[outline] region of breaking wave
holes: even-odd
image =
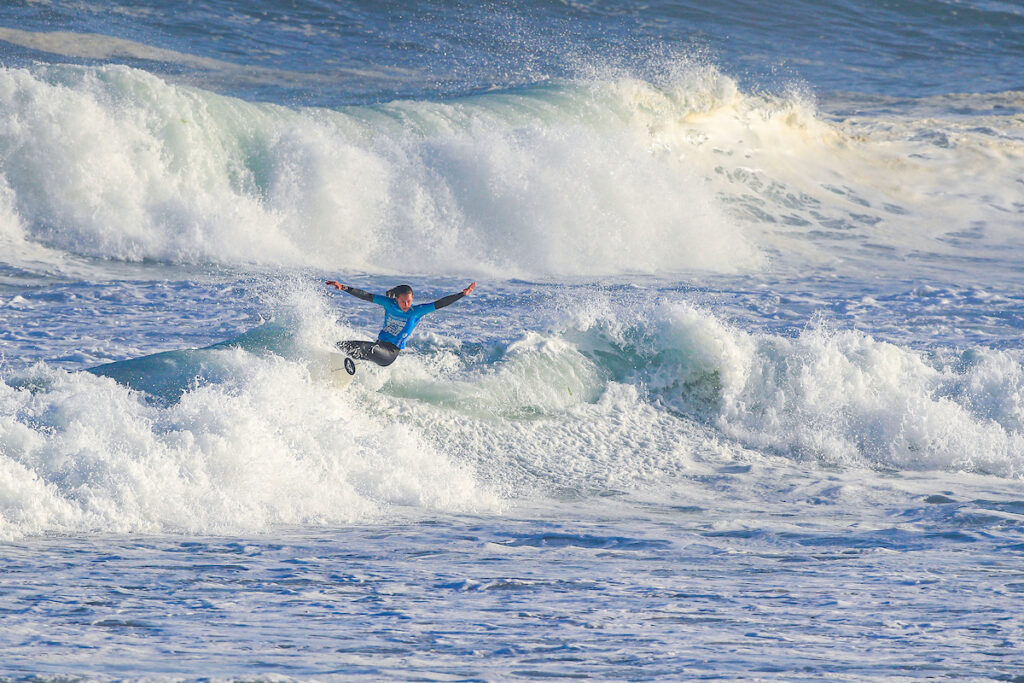
[[[0,69],[0,237],[16,256],[34,246],[82,256],[133,261],[303,266],[370,272],[445,273],[467,271],[503,276],[702,271],[732,273],[774,265],[896,255],[924,260],[929,253],[1018,248],[1019,182],[1024,166],[1024,125],[1004,116],[997,127],[984,125],[1010,93],[978,105],[966,120],[902,120],[883,115],[832,120],[799,92],[780,97],[745,93],[713,66],[689,63],[658,84],[619,75],[439,102],[411,101],[336,109],[298,109],[251,103],[180,85],[125,67],[38,66],[32,69]]]
[[[809,329],[794,337],[742,332],[697,306],[663,303],[630,313],[597,309],[508,343],[476,347],[439,337],[385,371],[365,365],[346,392],[333,387],[321,349],[349,332],[320,312],[296,321],[279,321],[206,349],[174,351],[71,373],[42,364],[6,376],[0,386],[0,534],[8,537],[47,532],[240,532],[284,524],[343,524],[391,516],[399,509],[457,512],[495,511],[526,496],[668,485],[711,464],[755,459],[769,468],[795,462],[828,468],[979,473],[1014,479],[1024,475],[1024,368],[1017,352],[981,349],[923,353],[857,333]]]

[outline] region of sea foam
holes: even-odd
[[[962,118],[907,120],[882,113],[833,120],[799,90],[783,95],[750,94],[712,65],[689,64],[659,84],[619,74],[438,102],[399,101],[372,106],[304,110],[247,102],[172,83],[130,68],[49,66],[0,70],[0,182],[0,234],[78,255],[134,261],[302,266],[381,272],[445,273],[457,270],[502,276],[704,271],[726,273],[846,262],[879,264],[879,255],[889,256],[894,273],[949,255],[1000,257],[1023,246],[1015,236],[1020,209],[1014,180],[1024,169],[1024,129],[980,104]]]
[[[701,308],[688,304],[667,304],[638,315],[602,317],[580,323],[571,334],[622,381],[644,388],[656,404],[715,427],[744,447],[834,466],[981,472],[1015,478],[1024,475],[1024,370],[1019,352],[977,348],[964,352],[938,350],[927,353],[876,340],[861,332],[811,325],[794,337],[742,331]]]
[[[52,532],[252,532],[283,524],[343,524],[391,517],[396,509],[451,512],[495,511],[521,500],[606,489],[642,491],[664,487],[709,469],[738,462],[850,470],[942,471],[1019,478],[1024,472],[1024,368],[1017,352],[986,349],[916,351],[857,332],[811,326],[795,335],[743,331],[705,308],[671,299],[583,304],[541,329],[471,346],[443,335],[430,337],[386,370],[363,364],[354,384],[340,393],[320,357],[331,340],[360,334],[335,322],[319,297],[302,288],[288,299],[296,313],[205,349],[183,349],[101,366],[90,372],[70,372],[42,364],[6,374],[0,388],[0,484],[5,537]]]
[[[453,511],[495,510],[499,500],[476,483],[469,467],[446,458],[413,430],[366,415],[352,395],[342,395],[327,381],[311,381],[305,367],[279,358],[260,358],[238,348],[213,352],[207,362],[218,364],[219,381],[196,384],[172,403],[155,403],[110,378],[52,369],[42,364],[0,386],[0,535],[9,538],[44,532],[183,533],[258,532],[274,525],[304,524],[331,525],[378,519],[394,506]]]

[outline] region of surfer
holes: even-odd
[[[387,291],[385,295],[374,294],[330,280],[326,284],[339,290],[344,291],[360,299],[383,306],[385,310],[384,324],[375,342],[365,341],[345,341],[337,343],[338,348],[351,358],[372,361],[381,366],[387,366],[393,363],[421,318],[427,314],[449,305],[473,292],[477,282],[472,283],[460,292],[454,293],[430,303],[413,306],[413,289],[408,285],[399,285]]]

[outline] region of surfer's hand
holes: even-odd
[[[335,281],[327,280],[326,285],[335,287],[336,289],[344,291],[348,289],[348,287],[342,284]]]
[[[476,282],[472,282],[468,287],[464,289],[462,293],[465,295],[468,295],[472,293],[476,286]]]

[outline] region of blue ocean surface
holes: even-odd
[[[693,680],[1024,681],[1024,7],[1018,1],[632,2],[117,2],[10,0],[0,11],[0,680]],[[384,369],[363,362],[349,387],[339,389],[330,352],[338,340],[375,338],[382,309],[325,286],[328,278],[376,293],[407,282],[421,304],[479,283],[474,294],[425,317],[396,363]]]

